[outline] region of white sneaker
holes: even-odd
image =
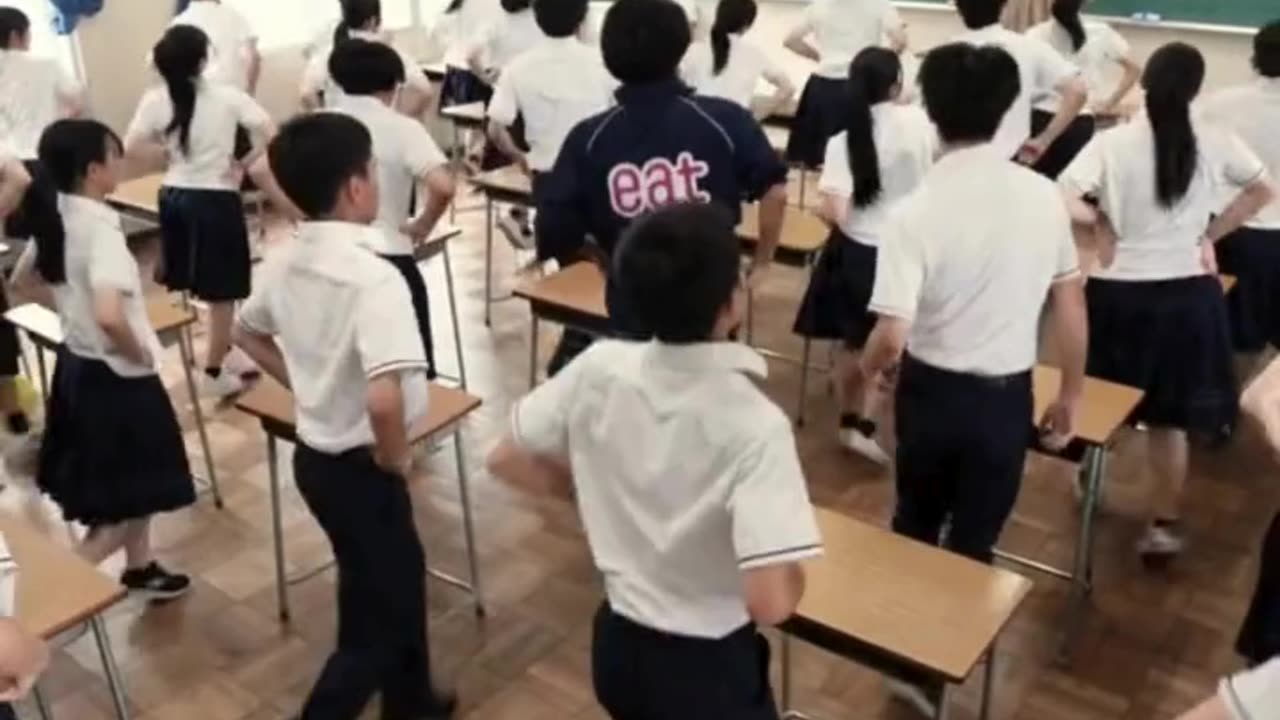
[[[500,218],[496,221],[496,225],[513,248],[519,251],[529,251],[534,249],[533,233],[526,233],[525,227],[516,219],[508,215]]]
[[[203,389],[206,394],[221,399],[225,399],[242,393],[246,388],[246,384],[242,378],[225,368],[217,378],[211,377],[206,373],[203,380]]]
[[[1186,542],[1179,532],[1168,527],[1149,525],[1137,546],[1138,551],[1144,560],[1155,560],[1171,558],[1180,554],[1185,550]]]
[[[937,717],[938,704],[942,697],[933,697],[928,689],[894,678],[886,677],[885,681],[887,690],[892,698],[913,708],[923,716],[931,719]]]
[[[839,432],[839,441],[844,448],[859,455],[880,466],[888,466],[892,460],[873,438],[866,435],[854,428],[841,428]]]
[[[253,360],[239,348],[233,347],[223,360],[223,372],[232,374],[243,379],[252,379],[261,376],[261,370]]]

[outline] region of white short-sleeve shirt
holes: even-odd
[[[534,171],[546,172],[552,169],[565,138],[573,127],[583,120],[606,110],[612,104],[612,92],[617,83],[606,71],[599,51],[573,38],[551,38],[519,56],[500,75],[487,111],[488,118],[508,127],[520,116],[524,118],[526,139],[530,147],[529,164]]]
[[[885,102],[872,107],[873,133],[879,166],[882,190],[878,199],[869,206],[855,207],[851,202],[856,183],[850,168],[847,133],[841,132],[828,141],[819,187],[823,193],[849,198],[849,209],[840,227],[845,236],[860,243],[874,247],[879,245],[881,229],[890,208],[918,186],[932,165],[938,148],[937,132],[924,111],[916,106]]]
[[[148,318],[138,265],[128,248],[118,213],[102,202],[78,195],[59,195],[59,210],[66,229],[65,246],[66,282],[52,287],[56,309],[61,320],[67,349],[78,356],[103,361],[117,374],[123,377],[144,377],[156,374],[161,356],[161,344]],[[138,343],[150,350],[154,362],[152,366],[141,365],[121,354],[96,319],[94,294],[99,291],[119,291],[123,297],[123,314]],[[34,261],[35,243],[29,243],[26,250]]]
[[[703,343],[684,346],[602,340],[517,405],[512,415],[512,435],[525,450],[569,461],[592,556],[604,579],[606,594],[614,611],[642,625],[669,633],[702,638],[719,638],[750,622],[742,591],[741,571],[814,556],[821,552],[821,542],[789,420],[751,381],[768,372],[763,357],[738,343]]]
[[[256,132],[263,132],[272,123],[269,115],[254,99],[242,91],[225,84],[201,81],[197,85],[196,101],[189,139],[189,152],[181,149],[179,132],[165,133],[173,117],[174,108],[166,87],[150,88],[143,96],[126,134],[126,146],[140,140],[164,143],[169,150],[169,165],[163,184],[168,187],[197,189],[238,191],[242,178],[234,169],[235,132],[239,125]]]
[[[253,293],[241,309],[238,323],[251,333],[274,336],[285,360],[297,406],[297,436],[308,446],[323,453],[336,454],[375,443],[367,409],[368,381],[394,372],[400,376],[407,429],[426,415],[428,399],[425,353],[406,282],[389,262],[376,256],[367,246],[379,241],[380,231],[374,227],[335,222],[303,222],[297,240],[268,255]]]
[[[249,57],[257,42],[257,37],[248,21],[234,8],[227,3],[197,0],[190,3],[184,11],[174,18],[170,25],[191,25],[203,30],[209,38],[213,50],[205,71],[205,78],[229,84],[241,90],[247,90],[249,81],[248,66]]]
[[[963,33],[955,40],[978,46],[993,45],[1003,48],[1012,56],[1018,65],[1022,89],[1006,114],[992,143],[996,151],[1012,159],[1031,136],[1031,114],[1033,101],[1050,95],[1063,82],[1079,74],[1078,69],[1050,46],[1041,41],[1006,29],[998,24]]]
[[[21,159],[34,159],[37,155],[39,140],[45,129],[63,116],[63,105],[77,100],[83,92],[79,83],[62,69],[54,59],[36,56],[24,51],[0,50],[0,136]]]
[[[300,91],[303,96],[311,97],[324,92],[326,105],[332,106],[335,100],[344,94],[342,90],[333,80],[329,71],[329,62],[334,46],[330,37],[330,42],[320,51],[311,55],[303,72]],[[392,41],[388,35],[378,32],[355,30],[350,32],[351,38],[388,45],[397,53],[404,67],[405,73],[405,86],[421,93],[431,93],[430,81],[422,71],[419,64],[409,53]]]
[[[1115,65],[1131,54],[1131,47],[1128,41],[1107,23],[1098,21],[1084,21],[1086,37],[1085,42],[1078,50],[1074,48],[1070,35],[1056,20],[1048,20],[1029,29],[1026,35],[1050,46],[1064,58],[1078,67],[1085,83],[1091,104],[1098,104],[1109,98],[1116,88],[1111,73]],[[1055,91],[1036,101],[1036,107],[1051,112],[1057,111],[1061,101],[1059,94]]]
[[[881,45],[888,31],[902,27],[903,23],[895,8],[886,0],[815,0],[805,11],[799,28],[813,36],[820,58],[816,74],[826,78],[841,79],[846,78],[853,58],[866,47]]]
[[[1280,657],[1255,668],[1243,671],[1220,682],[1217,695],[1229,711],[1231,720],[1267,720],[1274,716],[1276,708],[1280,707]]]
[[[1031,370],[1036,360],[1038,319],[1052,283],[1078,276],[1079,264],[1066,206],[1054,182],[1009,161],[1004,152],[985,145],[949,152],[940,159],[917,189],[894,206],[882,228],[874,291],[869,307],[873,312],[910,321],[907,351],[923,362],[950,371],[987,376],[1006,375]]]
[[[761,80],[766,74],[776,76],[784,74],[779,65],[766,53],[754,44],[739,37],[731,35],[729,53],[725,67],[717,74],[714,69],[714,57],[710,42],[694,43],[687,52],[681,69],[683,80],[700,95],[723,98],[749,109]]]
[[[1280,78],[1258,78],[1252,83],[1222,90],[1205,99],[1200,109],[1203,118],[1207,121],[1236,133],[1264,163],[1273,178],[1280,178]],[[1248,225],[1253,228],[1280,230],[1280,197],[1260,212]]]
[[[475,46],[476,39],[505,14],[498,0],[463,0],[459,9],[452,13],[442,14],[435,23],[435,34],[446,46],[445,59],[447,65],[458,68],[468,68],[468,56]]]
[[[422,124],[393,110],[373,96],[342,96],[331,109],[358,119],[371,133],[379,183],[379,209],[376,224],[382,231],[382,242],[372,248],[380,254],[409,255],[413,253],[412,240],[399,231],[409,218],[412,201],[418,182],[430,172],[447,164],[447,158]]]
[[[545,41],[547,37],[538,26],[532,8],[512,13],[505,13],[486,26],[477,39],[474,46],[482,50],[481,56],[485,67],[503,70],[518,56]]]
[[[1241,188],[1266,174],[1264,165],[1235,134],[1206,123],[1194,123],[1199,153],[1197,169],[1185,196],[1171,208],[1164,208],[1158,201],[1155,180],[1155,150],[1153,133],[1146,115],[1138,115],[1132,121],[1096,135],[1058,179],[1072,193],[1097,196],[1100,208],[1114,227],[1118,240],[1112,266],[1095,270],[1093,277],[1121,280],[1165,280],[1206,274],[1198,246],[1213,214],[1221,210],[1219,185]]]

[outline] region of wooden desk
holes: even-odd
[[[441,116],[450,121],[456,128],[473,129],[482,128],[486,120],[486,113],[485,104],[481,102],[471,103],[451,106],[441,110]]]
[[[783,230],[774,260],[780,264],[800,268],[810,268],[814,263],[818,254],[825,246],[832,231],[825,222],[809,211],[788,206],[784,218]],[[759,240],[758,206],[744,204],[741,213],[741,220],[736,230],[746,252],[754,252]]]
[[[439,83],[443,81],[447,71],[447,64],[443,62],[437,62],[433,63],[425,63],[420,66],[423,73],[430,81]]]
[[[296,421],[294,397],[290,391],[271,378],[265,377],[237,399],[234,407],[258,420],[266,436],[269,471],[271,508],[278,608],[281,620],[286,623],[290,618],[287,586],[310,578],[330,567],[330,563],[294,578],[286,578],[277,439],[296,443]],[[469,582],[429,567],[427,573],[472,594],[476,615],[483,616],[485,612],[475,541],[469,483],[461,436],[461,422],[481,405],[481,400],[463,391],[432,383],[429,387],[428,415],[412,427],[409,434],[410,444],[417,445],[447,434],[453,435],[470,577]]]
[[[88,623],[93,631],[117,716],[123,720],[129,717],[124,689],[107,634],[101,620],[102,613],[126,597],[126,589],[81,558],[68,548],[59,545],[22,521],[7,513],[0,513],[0,529],[18,566],[15,619],[28,632],[47,641],[66,630]]]
[[[164,173],[155,173],[124,182],[119,184],[115,192],[108,196],[107,202],[122,211],[129,212],[150,219],[156,219],[159,215],[158,198],[164,178]]]
[[[532,207],[534,203],[530,178],[513,165],[476,175],[469,181],[485,196],[485,294],[484,319],[486,326],[491,325],[491,310],[493,302],[508,299],[507,297],[494,297],[492,288],[493,279],[494,223],[495,203],[501,202],[524,207]]]
[[[539,320],[545,320],[599,335],[611,333],[605,295],[606,281],[604,273],[599,266],[589,262],[579,262],[549,276],[526,280],[518,285],[512,296],[529,301],[531,313],[531,328],[529,366],[529,386],[536,387],[538,360]]]

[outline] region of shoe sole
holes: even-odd
[[[161,604],[183,597],[191,591],[191,587],[189,586],[181,590],[171,591],[156,590],[147,588],[139,589],[129,589],[130,594],[143,598],[152,603]]]

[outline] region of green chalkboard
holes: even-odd
[[[1129,18],[1138,13],[1155,13],[1166,22],[1188,22],[1253,27],[1257,27],[1280,18],[1280,0],[1096,0],[1086,7],[1089,14]],[[949,4],[951,0],[923,0],[940,4]]]

